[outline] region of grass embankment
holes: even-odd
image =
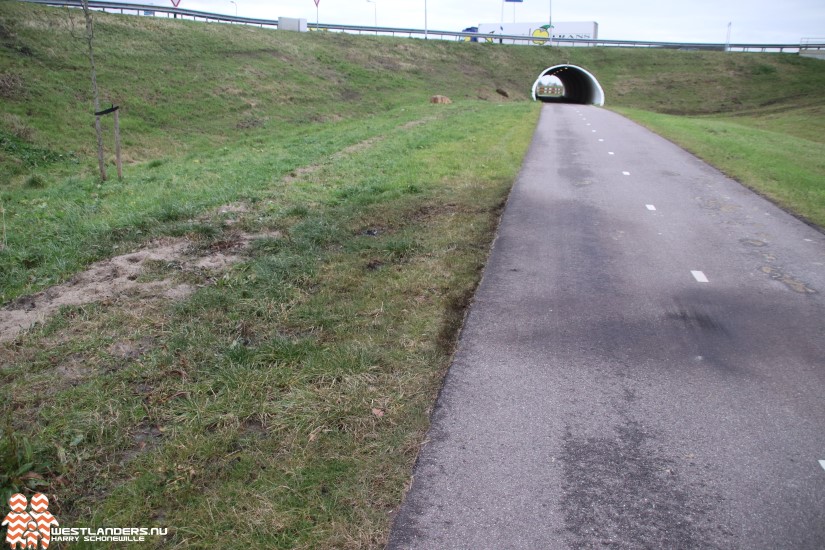
[[[741,111],[753,124],[766,105],[796,107],[776,93],[791,88],[817,105],[823,94],[817,61],[793,57],[617,49],[546,49],[325,34],[296,34],[246,27],[97,14],[98,77],[105,100],[121,105],[126,162],[124,181],[97,182],[85,60],[78,13],[0,1],[0,206],[3,210],[3,248],[0,252],[0,292],[3,304],[66,280],[96,261],[171,238],[202,254],[230,249],[243,235],[260,234],[238,265],[192,269],[183,261],[154,262],[137,281],[183,283],[195,291],[180,302],[129,294],[64,309],[40,326],[0,346],[3,439],[0,443],[0,491],[43,489],[52,499],[52,510],[64,526],[170,526],[169,546],[212,547],[229,537],[239,547],[380,547],[406,482],[467,301],[479,277],[499,211],[531,136],[538,106],[524,103],[535,75],[546,66],[569,61],[597,73],[613,106],[694,115]],[[435,92],[452,97],[452,106],[426,105]]]
[[[82,105],[86,84],[81,51],[50,46],[49,28],[60,36],[63,12],[33,9],[31,19],[4,20],[5,74],[19,74],[8,105],[4,169],[5,247],[1,254],[3,301],[53,285],[99,259],[129,251],[157,239],[185,239],[195,251],[224,250],[242,233],[271,235],[253,242],[242,263],[227,269],[184,269],[179,261],[156,262],[140,277],[148,283],[171,279],[198,290],[181,302],[126,295],[63,309],[43,325],[0,347],[4,434],[0,451],[2,492],[43,490],[53,499],[51,509],[63,526],[169,526],[172,534],[157,544],[210,548],[229,537],[236,545],[289,548],[380,547],[404,488],[466,304],[479,277],[500,210],[530,138],[538,109],[526,103],[504,105],[472,99],[449,106],[429,106],[427,96],[444,90],[405,74],[399,86],[375,58],[363,67],[344,61],[292,62],[292,76],[281,82],[266,77],[283,56],[324,56],[332,44],[340,56],[358,41],[348,36],[294,37],[295,45],[270,31],[113,17],[99,18],[101,82],[123,87],[124,131],[132,157],[124,181],[97,182],[88,144],[89,120],[60,104]],[[186,75],[156,73],[178,55],[157,44],[197,45],[203,47],[186,62]],[[327,83],[336,69],[357,81]],[[296,87],[295,96],[285,97],[271,87]],[[14,6],[7,18],[20,17],[31,8]],[[254,60],[234,68],[222,57]],[[360,87],[362,99],[340,88]],[[311,73],[329,67],[323,80]]]
[[[157,266],[164,276],[181,277],[201,289],[184,302],[118,300],[64,310],[44,326],[4,349],[3,400],[17,438],[30,441],[32,453],[5,460],[7,469],[29,461],[49,493],[59,496],[57,510],[64,525],[166,525],[174,528],[169,544],[210,548],[229,534],[237,545],[286,548],[365,547],[381,545],[394,507],[398,505],[467,301],[478,278],[499,211],[529,139],[536,112],[530,104],[498,109],[485,104],[434,112],[428,108],[405,114],[427,122],[405,128],[393,114],[320,132],[311,141],[362,139],[369,126],[372,140],[334,162],[325,162],[292,180],[283,168],[273,170],[268,152],[276,153],[281,141],[261,139],[256,150],[237,150],[228,169],[224,153],[200,159],[204,172],[243,170],[245,213],[152,222],[151,234],[185,234],[199,247],[218,246],[238,230],[280,230],[283,237],[259,240],[242,265],[218,277],[208,271],[182,273],[174,263]],[[186,160],[156,168],[157,179],[170,185],[187,173]],[[144,192],[145,180],[115,186],[121,196]],[[495,134],[485,131],[488,116],[508,121],[505,129]]]

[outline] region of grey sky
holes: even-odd
[[[825,0],[684,0],[680,1],[656,0],[525,0],[521,3],[504,3],[504,20],[512,23],[514,5],[517,22],[547,21],[551,4],[554,21],[598,21],[600,38],[615,39],[721,43],[725,41],[728,23],[732,22],[731,40],[735,43],[798,43],[801,38],[821,37],[825,42]],[[379,26],[423,28],[425,0],[375,0],[375,4],[363,0],[320,0],[320,22],[362,25],[373,25],[376,13]],[[501,19],[502,2],[495,0],[426,0],[429,29],[458,30],[481,23],[495,23]],[[268,0],[235,0],[236,4],[226,0],[181,0],[180,8],[234,14],[237,5],[238,15],[276,19],[280,16],[303,17],[315,22],[316,10],[313,0],[272,1]],[[143,0],[158,5],[172,5],[169,0]]]

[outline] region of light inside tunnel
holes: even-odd
[[[564,64],[551,67],[543,71],[538,77],[533,85],[532,96],[534,100],[587,104],[602,106],[604,102],[604,91],[595,76],[583,68],[574,65]],[[537,89],[541,85],[542,79],[547,76],[553,76],[559,79],[564,87],[564,94],[560,97],[546,97],[537,95]]]

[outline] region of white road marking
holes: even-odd
[[[709,281],[705,274],[701,271],[691,271],[692,274],[695,279],[700,283],[708,283]]]
[[[825,469],[825,460],[820,460],[819,463],[822,468]]]
[[[814,240],[810,239],[805,238],[804,241],[807,242],[814,242],[812,241]]]
[[[594,133],[598,132],[596,130],[592,130],[593,134]]]
[[[625,171],[621,172],[624,174],[622,175],[629,176],[630,176],[630,172]]]
[[[656,209],[655,205],[649,204],[645,207],[650,211],[656,211]]]
[[[608,152],[609,155],[615,155],[615,153],[613,152]]]
[[[600,142],[604,142],[604,139],[600,138],[597,140]]]

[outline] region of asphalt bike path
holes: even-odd
[[[545,104],[531,146],[506,207],[490,257],[433,414],[433,423],[415,469],[413,483],[394,524],[389,549],[735,548],[750,549],[825,549],[825,384],[825,236],[660,137],[610,111],[592,106]]]

